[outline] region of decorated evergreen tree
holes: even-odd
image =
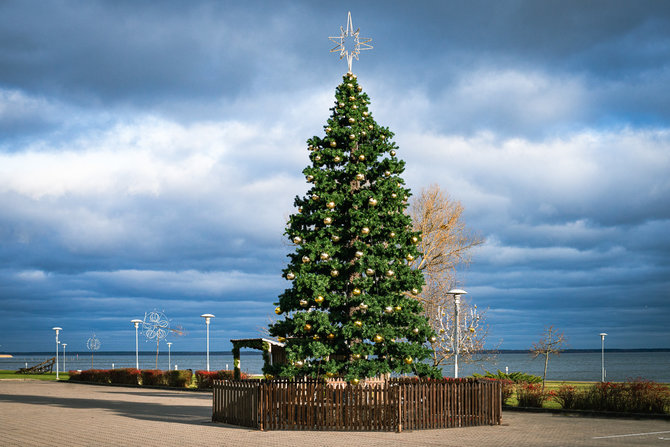
[[[279,298],[275,312],[282,317],[270,326],[269,333],[286,344],[287,364],[266,367],[265,374],[282,377],[343,377],[357,384],[360,379],[394,372],[439,377],[440,371],[424,362],[431,354],[430,343],[437,340],[423,313],[422,305],[413,297],[420,293],[424,280],[421,272],[408,265],[420,255],[417,248],[421,235],[412,231],[412,220],[405,212],[410,191],[401,177],[405,163],[397,157],[397,146],[391,140],[393,133],[376,123],[368,109],[369,99],[357,82],[357,77],[349,72],[336,90],[336,101],[322,137],[315,136],[308,140],[311,163],[303,172],[311,186],[306,196],[295,198],[296,213],[290,216],[285,234],[296,247],[283,274],[292,284]]]

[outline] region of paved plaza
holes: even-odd
[[[293,446],[309,447],[318,446],[456,446],[477,447],[496,446],[670,446],[670,421],[575,417],[546,414],[503,412],[503,425],[453,429],[427,430],[400,433],[372,432],[329,432],[261,431],[224,425],[211,422],[211,394],[207,393],[35,381],[3,380],[0,384],[0,446],[50,446],[54,445],[81,446]]]

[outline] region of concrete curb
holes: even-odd
[[[517,407],[515,406],[503,405],[503,411],[509,411],[533,413],[540,413],[559,414],[568,416],[591,417],[621,418],[634,419],[654,419],[670,421],[670,414],[658,414],[636,413],[628,413],[601,411],[585,410],[554,409],[550,408]]]
[[[150,389],[161,390],[180,391],[191,392],[208,393],[212,393],[213,389],[185,388],[180,388],[164,386],[158,386],[126,384],[106,383],[87,382],[81,381],[59,380],[53,382],[59,383],[78,384],[99,386],[118,387],[124,387],[140,389]]]

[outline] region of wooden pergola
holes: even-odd
[[[264,338],[251,338],[249,339],[232,339],[230,340],[233,345],[234,369],[234,378],[239,380],[241,375],[240,362],[240,348],[247,348],[261,350],[263,354],[264,365],[270,365],[286,363],[285,344],[272,340]]]

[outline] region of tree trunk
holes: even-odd
[[[545,385],[546,375],[548,363],[549,353],[548,351],[546,352],[545,353],[545,360],[543,378],[542,386],[542,390],[544,393]]]

